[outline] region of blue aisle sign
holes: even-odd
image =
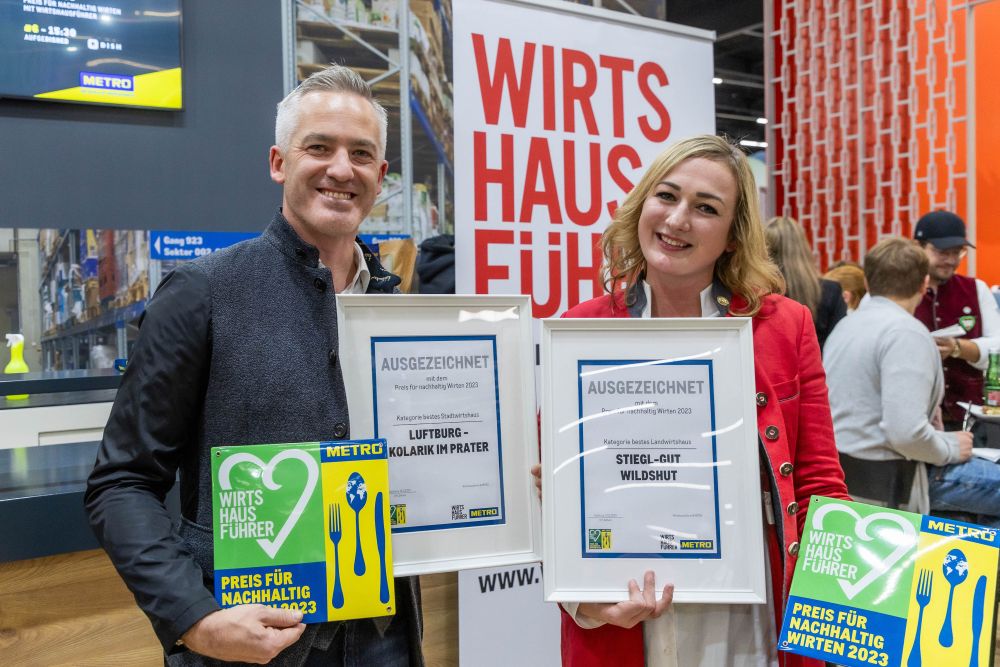
[[[395,234],[391,233],[379,234],[368,234],[362,233],[357,236],[376,254],[379,250],[379,245],[384,242],[392,240],[398,240],[411,238],[410,234]]]
[[[257,237],[260,233],[228,232],[204,232],[152,230],[150,234],[150,259],[157,260],[190,260],[228,247],[244,240]]]

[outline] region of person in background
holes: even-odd
[[[853,262],[843,261],[835,264],[823,275],[824,279],[838,283],[841,287],[843,298],[847,308],[847,314],[854,312],[867,292],[864,276],[864,272],[861,266]]]
[[[807,307],[811,313],[821,350],[827,337],[839,320],[845,316],[847,311],[839,284],[832,281],[820,278],[818,269],[802,228],[794,219],[786,217],[775,217],[768,222],[765,231],[768,252],[784,277],[786,288],[785,295]]]
[[[958,324],[966,331],[965,336],[940,336],[935,339],[944,368],[945,390],[943,404],[943,419],[946,430],[956,430],[962,427],[965,411],[957,402],[982,403],[983,373],[987,366],[989,348],[1000,347],[1000,309],[984,281],[955,273],[969,247],[975,247],[967,240],[965,223],[957,214],[941,210],[928,213],[920,218],[914,228],[914,237],[923,249],[929,261],[929,287],[915,310],[915,316],[932,332]]]
[[[262,236],[183,264],[164,278],[148,305],[86,488],[85,503],[93,530],[147,617],[165,650],[167,665],[218,665],[221,661],[296,666],[422,665],[419,584],[415,578],[395,579],[396,616],[303,626],[301,612],[262,605],[242,605],[221,609],[213,594],[213,520],[210,448],[225,445],[350,439],[347,399],[338,354],[338,328],[335,293],[395,293],[400,280],[386,271],[355,236],[380,192],[388,164],[384,159],[387,115],[359,74],[346,67],[333,66],[309,76],[279,104],[269,158],[271,179],[282,186],[282,202]],[[165,507],[164,498],[179,476],[181,519],[178,527]]]
[[[944,391],[944,381],[936,345],[925,326],[911,316],[923,297],[928,281],[928,259],[912,240],[891,237],[878,243],[865,257],[864,268],[870,297],[831,334],[823,353],[838,450],[855,458],[869,460],[909,459],[929,464],[929,470],[921,466],[914,493],[929,499],[929,512],[940,511],[974,513],[979,523],[1000,527],[1000,465],[972,456],[973,435],[966,431],[946,432],[934,425],[935,415]],[[928,506],[917,503],[918,511],[927,514]]]
[[[679,141],[656,158],[618,210],[602,238],[605,262],[602,271],[606,294],[569,309],[566,317],[753,317],[756,383],[757,426],[763,468],[768,471],[763,503],[770,503],[778,522],[765,521],[769,586],[767,605],[667,605],[673,589],[666,587],[657,601],[652,573],[646,573],[642,591],[636,581],[629,582],[629,602],[563,604],[562,651],[564,665],[633,667],[694,666],[777,666],[777,632],[795,565],[801,531],[812,494],[848,499],[835,445],[820,352],[811,315],[805,307],[780,295],[784,283],[776,266],[769,260],[760,221],[756,186],[744,153],[717,136],[705,135]],[[815,661],[787,654],[783,662],[788,667],[820,664]]]

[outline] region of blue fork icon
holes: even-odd
[[[913,642],[907,663],[907,667],[922,667],[921,647],[920,643],[924,610],[931,600],[933,581],[933,573],[929,570],[924,569],[920,571],[916,590],[915,599],[919,607],[918,621]]]
[[[335,583],[331,601],[332,605],[335,609],[341,609],[344,605],[344,596],[341,583],[339,564],[339,546],[342,536],[342,527],[339,504],[331,504],[329,507],[329,535],[335,549]]]

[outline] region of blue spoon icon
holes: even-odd
[[[356,545],[354,565],[354,572],[356,576],[364,575],[366,568],[364,557],[361,546],[360,531],[360,513],[367,501],[367,491],[364,478],[358,472],[352,472],[348,479],[346,487],[347,500],[350,507],[355,511],[356,519]]]

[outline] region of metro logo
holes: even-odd
[[[134,81],[132,76],[118,75],[87,72],[80,72],[80,86],[86,88],[95,88],[105,90],[113,90],[131,92],[134,90]]]
[[[487,508],[477,508],[469,510],[469,517],[472,518],[495,517],[499,516],[499,507],[489,507]]]
[[[714,549],[714,540],[681,540],[679,545],[681,550],[709,550]]]

